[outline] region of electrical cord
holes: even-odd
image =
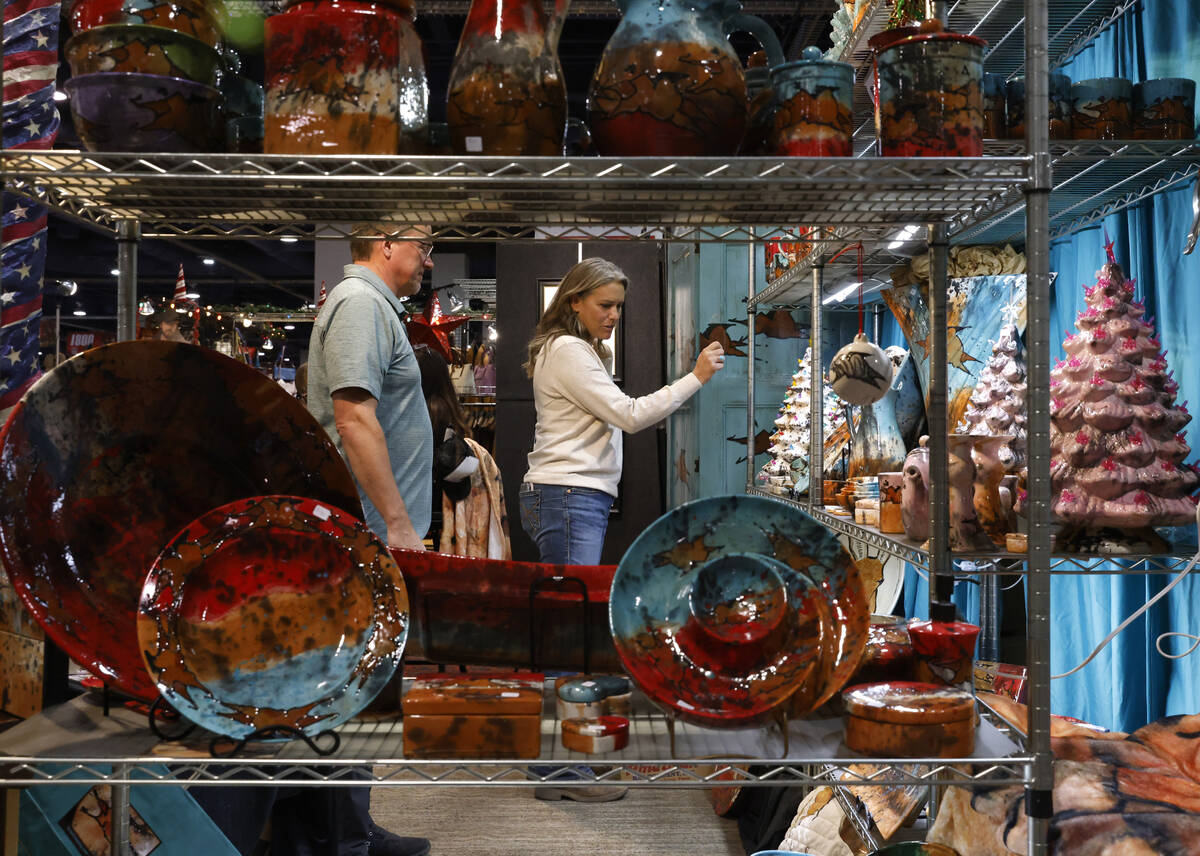
[[[1082,669],[1093,659],[1120,633],[1158,601],[1164,597],[1184,579],[1200,561],[1200,551],[1191,559],[1182,572],[1134,613],[1126,619],[1104,638],[1084,661],[1073,669],[1060,675],[1051,676],[1051,680],[1064,678]],[[1156,647],[1161,655],[1174,659],[1181,658],[1191,653],[1200,643],[1200,637],[1180,632],[1167,632],[1160,635],[1156,640]],[[1173,636],[1181,636],[1196,640],[1188,650],[1180,654],[1171,654],[1163,650],[1162,644],[1164,639]],[[1200,539],[1200,504],[1196,512],[1197,534]]]

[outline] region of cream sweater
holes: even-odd
[[[628,397],[614,384],[610,372],[588,342],[569,334],[556,337],[540,351],[535,366],[533,384],[537,420],[533,449],[529,456],[524,482],[595,488],[616,497],[622,469],[622,431],[637,432],[664,419],[703,386],[693,372],[651,394],[637,398]]]

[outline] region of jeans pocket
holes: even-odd
[[[527,534],[535,540],[540,529],[540,511],[541,497],[539,492],[532,489],[528,490],[522,489],[519,497],[522,527]]]

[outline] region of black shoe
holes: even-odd
[[[429,856],[431,849],[431,844],[429,840],[424,838],[399,836],[386,830],[372,822],[369,833],[368,856]]]

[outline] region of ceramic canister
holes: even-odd
[[[976,642],[980,630],[978,626],[964,622],[953,622],[925,620],[911,622],[908,627],[915,656],[915,676],[918,681],[949,686],[973,693],[973,661]]]
[[[882,50],[877,57],[879,81],[878,97],[880,118],[878,148],[880,156],[904,157],[917,156],[981,156],[983,152],[983,54],[987,43],[978,37],[937,31],[940,24],[935,21],[923,23],[921,34],[900,41]]]
[[[1073,136],[1078,139],[1128,139],[1132,133],[1132,107],[1133,87],[1131,82],[1124,78],[1110,77],[1079,81],[1071,86]]]
[[[1071,80],[1067,75],[1059,73],[1050,73],[1049,78],[1048,102],[1049,120],[1049,134],[1051,139],[1069,139],[1072,135],[1072,125]],[[1023,139],[1025,135],[1025,103],[1026,95],[1025,78],[1020,76],[1007,81],[1005,85],[1006,115],[1006,133],[1009,139]]]
[[[987,71],[984,76],[984,123],[983,136],[987,139],[1001,139],[1006,137],[1006,109],[1005,80],[1004,75]]]
[[[821,50],[810,46],[804,50],[802,60],[782,64],[771,70],[771,80],[777,106],[773,115],[770,145],[776,155],[793,156],[850,156],[853,127],[853,97],[854,69],[850,64],[821,60]]]
[[[1186,78],[1157,78],[1135,84],[1133,91],[1133,136],[1137,139],[1191,139],[1195,133],[1194,119],[1196,82]]]
[[[968,757],[975,749],[975,700],[971,693],[932,683],[900,681],[853,686],[844,691],[842,697],[845,708],[845,743],[852,750],[875,757]]]

